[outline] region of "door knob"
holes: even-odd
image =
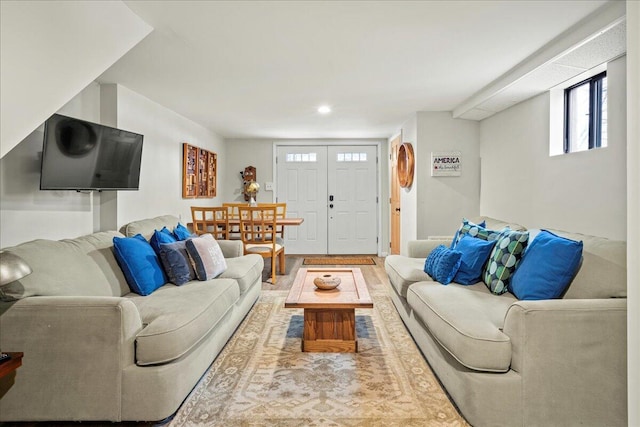
[[[400,212],[400,208],[395,208],[396,213],[397,212]]]
[[[329,207],[332,208],[335,206],[332,204],[330,204]]]

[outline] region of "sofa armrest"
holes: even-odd
[[[0,418],[4,420],[19,419],[27,413],[35,419],[64,419],[65,414],[73,414],[78,420],[85,413],[116,421],[120,416],[120,402],[123,368],[135,363],[135,338],[143,326],[137,307],[128,299],[117,297],[30,297],[5,305],[0,320],[0,347],[5,351],[20,351],[24,353],[23,364],[16,375],[15,384],[0,401]]]
[[[218,242],[225,258],[233,258],[242,256],[244,253],[244,248],[243,244],[241,240],[218,240]]]
[[[526,396],[524,424],[535,415],[539,421],[541,415],[546,418],[541,424],[550,424],[568,418],[576,424],[594,424],[594,420],[599,420],[606,424],[617,425],[619,420],[626,419],[626,401],[627,363],[626,359],[627,299],[583,299],[559,300],[519,301],[511,305],[505,316],[503,332],[510,337],[512,345],[512,357],[511,368],[522,376],[523,396]],[[613,416],[605,421],[602,416]]]
[[[415,258],[426,258],[433,249],[442,244],[448,247],[451,243],[451,239],[424,239],[422,240],[414,240],[408,242],[408,257]]]

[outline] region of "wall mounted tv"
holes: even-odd
[[[45,123],[40,186],[40,190],[138,190],[139,181],[142,151],[143,135],[61,115],[55,113]]]

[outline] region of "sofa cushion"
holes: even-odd
[[[508,228],[515,231],[527,231],[527,228],[522,225],[517,223],[509,222],[494,218],[486,216],[480,216],[482,217],[472,218],[472,221],[479,223],[480,221],[484,221],[486,225],[486,228],[497,230],[501,230],[505,228]]]
[[[583,260],[577,272],[563,298],[623,298],[627,296],[627,245],[626,241],[621,241],[575,233],[570,233],[559,230],[548,230],[556,234],[574,240],[583,242]]]
[[[581,241],[579,242],[558,236],[543,229],[527,248],[520,264],[512,276],[509,286],[509,291],[521,300],[535,300],[559,298],[565,290],[574,276],[581,260],[583,245]]]
[[[21,257],[32,268],[32,273],[25,277],[2,288],[5,300],[16,300],[32,296],[122,296],[130,291],[123,274],[114,257],[112,249],[112,239],[117,236],[122,237],[117,231],[95,233],[77,238],[57,241],[40,239],[24,243],[17,246],[4,249]]]
[[[529,233],[510,230],[505,230],[500,235],[492,251],[484,270],[483,277],[484,282],[491,291],[493,293],[498,295],[507,292],[510,279],[514,271],[517,267],[527,245]]]
[[[249,254],[245,256],[233,258],[226,258],[227,268],[218,278],[224,278],[235,279],[238,283],[240,289],[240,293],[243,294],[257,282],[261,282],[263,267],[264,269],[264,259],[262,256],[255,254]]]
[[[160,245],[159,251],[159,255],[166,273],[171,283],[180,286],[196,278],[196,275],[189,258],[186,247],[186,241],[177,241],[172,243],[165,243]]]
[[[114,253],[132,291],[143,296],[149,295],[168,281],[159,259],[157,255],[151,246],[142,235],[139,234],[129,238],[113,237]]]
[[[238,284],[233,280],[227,279],[216,279],[209,281],[193,281],[183,286],[166,285],[145,298],[132,293],[126,296],[137,306],[144,326],[136,338],[136,364],[141,365],[149,365],[165,363],[178,358],[185,354],[208,334],[232,307],[240,295]]]
[[[464,235],[460,240],[456,246],[456,250],[462,254],[460,267],[453,280],[458,284],[467,285],[471,285],[481,281],[483,269],[494,246],[497,241],[487,241],[482,239],[474,238],[468,235]]]
[[[178,218],[172,215],[166,215],[158,217],[131,222],[121,227],[120,232],[126,236],[131,237],[137,234],[143,235],[146,239],[150,239],[155,230],[161,230],[164,226],[172,230],[173,230],[179,222]]]
[[[416,282],[423,281],[432,281],[432,278],[423,270],[425,261],[425,258],[412,258],[399,255],[390,255],[385,258],[385,269],[389,277],[390,282],[400,296],[407,298],[407,290],[409,286]]]
[[[227,266],[221,248],[211,234],[204,234],[204,235],[186,240],[186,248],[194,268],[196,275],[199,280],[210,280],[222,274],[226,270]]]
[[[502,332],[504,317],[509,307],[516,299],[509,293],[498,296],[491,294],[483,283],[467,286],[452,283],[447,286],[435,286],[431,283],[415,283],[407,291],[407,302],[418,318],[423,322],[434,337],[454,358],[469,369],[491,372],[505,372],[509,370],[511,362],[511,343],[509,337]]]

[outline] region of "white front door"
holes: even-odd
[[[287,216],[304,217],[304,223],[298,227],[286,227],[285,240],[286,253],[293,254],[375,254],[377,250],[377,169],[376,146],[277,146],[276,196],[278,201],[287,203]]]
[[[304,222],[299,226],[285,227],[285,252],[289,254],[327,254],[327,154],[326,147],[304,146],[277,146],[277,169],[276,188],[277,202],[287,202],[287,216],[304,218]]]
[[[377,252],[377,177],[376,146],[328,146],[328,191],[329,197],[328,222],[328,254],[373,254]]]

